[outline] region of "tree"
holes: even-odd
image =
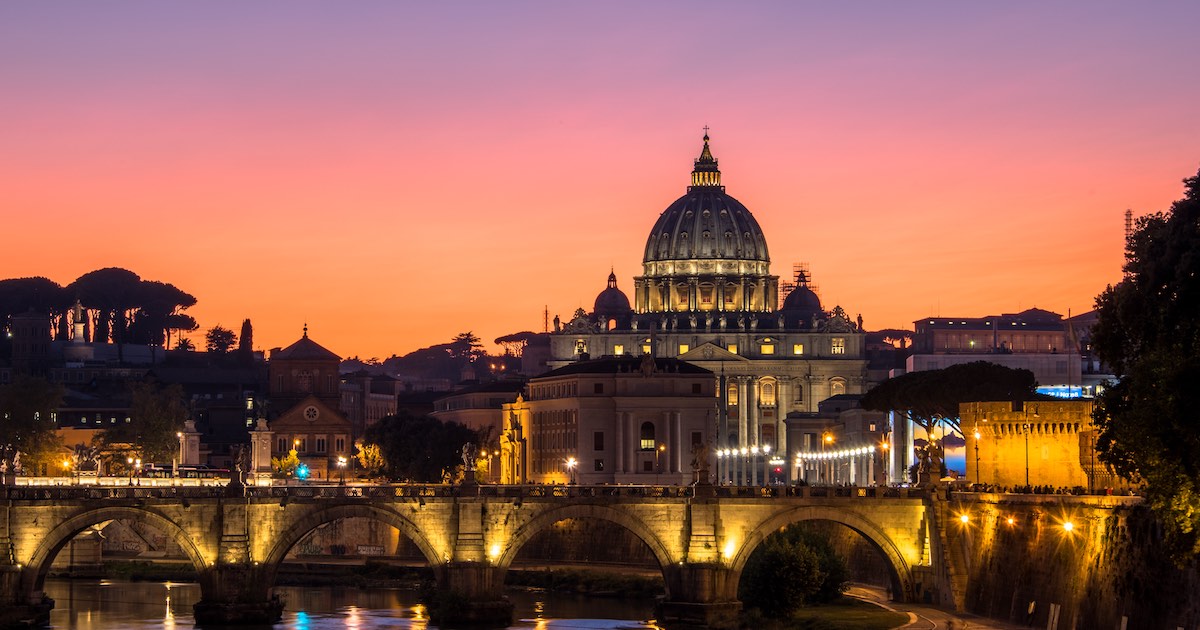
[[[111,455],[122,452],[148,463],[169,463],[179,455],[179,443],[177,433],[181,430],[188,415],[182,386],[175,384],[163,387],[152,381],[129,383],[130,403],[129,422],[120,422],[108,426],[100,437],[105,450]]]
[[[805,605],[827,603],[841,597],[847,578],[847,572],[844,562],[834,551],[826,539],[809,530],[802,524],[795,524],[766,538],[747,561],[739,583],[739,597],[747,608],[757,608],[767,617],[786,618]]]
[[[901,412],[932,437],[938,424],[945,425],[949,431],[962,435],[959,419],[959,405],[964,402],[985,401],[1024,401],[1036,396],[1036,380],[1030,370],[1014,369],[984,361],[977,361],[950,366],[942,369],[907,373],[880,383],[865,394],[860,404],[865,410]]]
[[[383,473],[386,463],[384,459],[379,445],[375,444],[362,444],[358,449],[357,457],[361,468],[366,472],[369,477],[376,477]]]
[[[481,445],[480,435],[476,431],[456,422],[444,422],[425,416],[416,417],[403,414],[384,418],[367,429],[363,439],[364,447],[374,444],[378,447],[384,461],[383,472],[392,480],[433,483],[441,482],[445,476],[457,476],[463,463],[461,455],[463,445],[468,443]]]
[[[195,346],[193,342],[187,338],[181,338],[176,342],[175,349],[178,350],[187,352],[191,352],[195,351]]]
[[[456,335],[450,344],[450,354],[453,359],[469,363],[474,361],[484,354],[482,348],[481,339],[471,331],[467,331]]]
[[[251,365],[253,362],[253,330],[250,318],[243,321],[238,342],[238,358],[240,362],[246,365]]]
[[[218,325],[210,329],[206,335],[206,350],[211,353],[222,354],[226,354],[236,344],[236,335],[231,330]]]
[[[275,471],[277,476],[281,477],[289,477],[294,475],[301,463],[298,456],[298,453],[294,448],[289,451],[288,455],[277,458],[272,458],[271,463],[272,467]]]
[[[1200,416],[1196,412],[1200,404],[1200,290],[1200,174],[1185,180],[1185,195],[1166,212],[1141,217],[1126,244],[1125,278],[1115,286],[1110,286],[1096,299],[1098,320],[1092,333],[1093,348],[1120,379],[1098,395],[1094,418],[1101,431],[1097,441],[1100,459],[1125,478],[1143,483],[1146,502],[1163,520],[1166,545],[1175,559],[1183,563],[1200,552]]]
[[[37,474],[44,473],[60,462],[61,439],[58,437],[52,415],[61,405],[64,391],[61,385],[53,384],[42,378],[18,375],[10,384],[0,386],[0,450],[4,451],[10,471],[14,453],[21,452],[22,467]]]

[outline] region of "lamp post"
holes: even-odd
[[[826,451],[827,447],[831,447],[834,442],[834,437],[832,433],[827,431],[822,434],[822,450],[823,456]],[[832,477],[833,463],[828,459],[823,466],[823,472],[827,482],[832,485],[833,481]]]
[[[661,481],[662,468],[660,456],[665,452],[666,447],[665,444],[659,443],[656,448],[655,453],[655,462],[656,474],[660,483]]]
[[[974,446],[975,460],[976,484],[980,484],[980,465],[979,442],[981,438],[981,432],[976,428],[973,435],[975,442]]]
[[[127,457],[128,475],[128,485],[133,487],[133,465],[134,459],[131,457]]]
[[[179,468],[184,465],[185,455],[185,446],[184,435],[181,431],[176,433],[179,444],[179,451],[176,460],[176,464],[172,473],[174,477],[179,477]]]
[[[763,464],[763,485],[765,486],[769,485],[769,473],[770,459],[769,454],[771,450],[771,446],[768,443],[762,446]]]
[[[344,456],[339,456],[337,459],[337,467],[339,468],[340,476],[340,485],[345,485],[345,470],[349,460]]]
[[[1029,470],[1029,454],[1028,441],[1030,426],[1027,422],[1022,425],[1022,432],[1024,436],[1025,446],[1025,485],[1027,489],[1030,487]]]
[[[889,443],[886,439],[880,443],[881,458],[882,460],[881,468],[883,481],[885,488],[888,484],[889,469],[890,465],[889,456],[889,451],[890,447]]]
[[[71,463],[69,459],[64,459],[61,463],[63,470],[63,475],[72,478],[73,483],[73,475],[71,471]]]
[[[568,472],[568,477],[569,483],[574,484],[575,482],[575,469],[577,465],[577,461],[575,457],[570,457],[566,459],[566,465]]]

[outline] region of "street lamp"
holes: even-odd
[[[1024,436],[1025,446],[1025,484],[1027,491],[1030,487],[1029,472],[1029,453],[1028,442],[1030,427],[1029,423],[1023,423],[1022,428],[1022,432]]]
[[[133,465],[134,459],[131,457],[127,457],[128,473],[128,485],[131,486],[133,485]]]
[[[574,484],[575,480],[574,471],[577,465],[577,461],[575,457],[570,457],[566,459],[566,466],[568,470],[569,483]]]
[[[763,485],[765,486],[769,485],[769,473],[770,459],[769,454],[771,450],[771,446],[768,444],[764,444],[761,449],[763,457]]]
[[[889,458],[888,458],[890,446],[889,442],[885,438],[880,445],[882,462],[881,467],[883,478],[883,484],[886,488],[888,484],[888,479],[890,463]]]
[[[975,462],[976,484],[980,484],[980,467],[979,442],[981,438],[981,434],[977,428],[974,432],[973,436],[975,440],[974,448],[975,454]]]
[[[339,468],[340,476],[340,485],[345,485],[345,470],[349,460],[344,456],[339,456],[337,459],[337,467]]]
[[[64,472],[64,476],[68,476],[73,477],[70,471],[71,467],[71,463],[69,459],[64,459],[61,463]]]
[[[827,431],[822,434],[822,453],[824,454],[827,448],[832,446],[834,442],[834,437],[832,433]],[[833,468],[832,460],[827,460],[823,467],[827,483],[833,484],[832,474]]]
[[[666,447],[665,444],[660,443],[657,446],[655,453],[655,465],[656,471],[660,479],[661,479],[662,468],[661,464],[660,457],[665,451]]]

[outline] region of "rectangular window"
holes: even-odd
[[[688,344],[679,344],[679,354],[683,354],[689,351],[690,347]]]
[[[831,354],[838,355],[845,355],[845,338],[833,338],[831,341]]]
[[[793,355],[804,355],[804,347],[803,343],[794,343],[793,346]]]
[[[640,438],[640,449],[644,451],[653,451],[656,447],[655,443],[655,439],[651,438]]]
[[[594,383],[594,394],[604,394],[604,383]]]
[[[645,354],[650,354],[651,352],[651,346],[648,344],[643,344],[641,348],[642,348],[642,353]]]
[[[604,451],[604,433],[600,431],[594,432],[593,445],[593,451]]]
[[[335,439],[335,448],[337,452],[345,452],[345,439],[340,437]]]
[[[277,452],[283,453],[287,451],[287,446],[285,438],[279,438],[277,442]]]
[[[772,355],[775,353],[775,349],[774,344],[761,344],[761,354],[766,355]]]
[[[316,446],[316,453],[324,453],[327,451],[326,446],[326,439],[322,437],[320,438],[316,438],[315,442]]]
[[[299,453],[307,453],[307,438],[300,438],[294,442],[297,444],[296,449]]]
[[[702,384],[698,383],[692,383],[692,394],[702,394]]]
[[[874,432],[877,430],[876,425],[875,423],[870,423],[869,426],[869,430],[870,432]]]
[[[614,355],[620,356],[624,354],[624,346],[621,344],[615,344],[614,347]]]
[[[703,436],[702,432],[696,431],[691,432],[691,442],[692,446],[700,446],[703,442]]]
[[[653,469],[654,464],[652,460],[648,460],[643,462],[643,472],[654,472],[654,467]]]
[[[594,459],[594,471],[601,472],[604,470],[604,459]]]

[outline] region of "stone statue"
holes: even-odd
[[[461,452],[461,457],[467,472],[473,472],[475,469],[475,445],[472,443],[467,443],[463,445]]]
[[[719,328],[722,332],[726,330],[727,322],[726,317],[722,316],[719,321]]]
[[[561,322],[560,317],[556,314],[553,320],[554,328],[554,332],[561,332]]]
[[[739,329],[744,331],[746,328],[746,320],[744,315],[739,315],[737,322]]]
[[[697,318],[695,314],[690,314],[689,319],[690,329],[695,330],[697,326]]]
[[[709,312],[705,317],[705,330],[706,332],[710,330],[713,322],[713,315]]]
[[[693,444],[692,451],[692,468],[694,472],[699,473],[698,477],[701,481],[708,479],[709,465],[709,458],[710,448],[707,442]]]
[[[750,328],[752,331],[757,330],[759,319],[757,315],[751,316],[750,324]]]

